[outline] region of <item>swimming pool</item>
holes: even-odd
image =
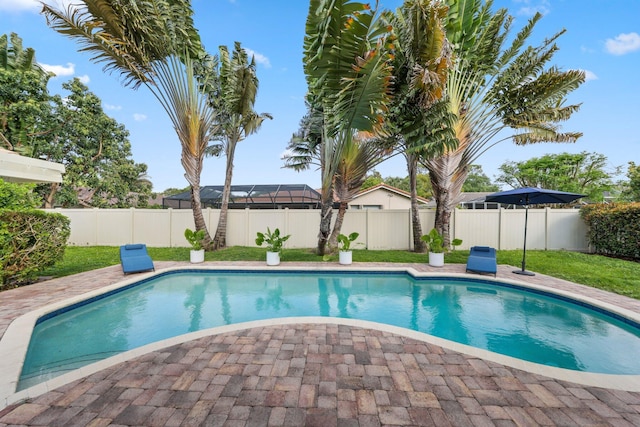
[[[283,317],[316,316],[366,320],[398,326],[524,360],[579,371],[627,375],[640,375],[640,335],[638,322],[538,290],[526,290],[513,284],[459,277],[448,278],[416,277],[405,272],[253,271],[213,271],[199,270],[166,272],[75,304],[57,309],[39,318],[32,334],[19,385],[21,389],[101,359],[156,341],[202,329],[256,320]]]

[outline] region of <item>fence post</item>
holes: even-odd
[[[548,207],[545,207],[545,235],[544,250],[548,250],[549,246],[548,241],[549,237],[550,207],[546,206]]]
[[[246,206],[244,210],[245,222],[245,246],[251,246],[251,238],[249,234],[250,228],[250,209]]]

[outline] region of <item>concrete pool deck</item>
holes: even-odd
[[[368,425],[577,425],[640,426],[640,393],[572,383],[525,371],[381,328],[324,319],[323,323],[307,322],[263,325],[225,331],[141,353],[134,358],[75,379],[71,382],[21,401],[1,401],[0,425],[302,425],[343,426]],[[0,293],[0,336],[4,335],[10,323],[22,315],[60,301],[108,286],[136,276],[124,276],[118,265]],[[498,278],[546,286],[601,301],[640,314],[639,301],[541,275],[513,277],[511,266],[499,266]],[[424,264],[355,264],[351,267],[409,267],[421,272],[464,273],[464,265],[452,264],[436,269]],[[265,267],[261,262],[211,263],[200,266]],[[155,262],[158,269],[190,265],[176,262]],[[316,267],[337,270],[340,265],[322,263]],[[310,267],[302,263],[282,263],[292,267]]]

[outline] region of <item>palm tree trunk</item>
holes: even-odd
[[[333,199],[331,190],[328,197],[323,197],[321,208],[321,217],[318,238],[317,251],[318,255],[324,255],[331,230],[331,225],[332,211]]]
[[[226,155],[226,174],[222,197],[221,208],[218,224],[214,239],[212,245],[212,250],[217,250],[226,246],[227,221],[228,217],[228,209],[230,197],[230,190],[232,181],[234,153],[236,144],[234,143],[229,143]]]
[[[186,144],[183,144],[182,156],[181,160],[185,171],[185,177],[191,186],[190,190],[191,200],[191,208],[193,213],[195,228],[197,230],[205,230],[205,237],[203,240],[203,246],[206,250],[210,247],[211,241],[211,237],[207,229],[202,210],[200,195],[200,179],[202,167],[203,156],[197,157],[191,154]]]
[[[453,154],[443,156],[429,163],[428,166],[435,199],[437,203],[435,222],[435,227],[443,237],[444,241],[444,248],[450,249],[451,235],[450,227],[451,223],[451,215],[459,201],[462,187],[468,173],[468,168],[460,165],[460,153],[451,153]],[[434,174],[431,168],[437,163],[439,168]]]
[[[348,205],[348,202],[340,202],[339,208],[337,213],[336,218],[332,232],[328,243],[330,248],[337,248],[338,244],[337,238],[341,231],[342,226]]]
[[[426,243],[420,239],[423,233],[420,220],[417,196],[417,176],[418,166],[417,157],[412,154],[406,154],[407,166],[409,178],[411,207],[411,216],[414,248],[414,252],[418,253],[422,253],[426,252]]]

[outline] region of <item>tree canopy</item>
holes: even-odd
[[[640,202],[640,165],[637,165],[633,162],[628,162],[628,169],[626,175],[629,181],[624,183],[623,188],[621,195],[622,200]]]
[[[491,182],[490,178],[485,173],[480,165],[470,165],[467,177],[463,185],[462,190],[464,192],[496,192],[500,190],[499,186]]]
[[[65,165],[66,170],[62,184],[39,185],[38,192],[44,197],[47,207],[59,206],[68,207],[80,206],[89,207],[118,207],[145,206],[152,187],[146,178],[147,165],[132,161],[131,145],[128,139],[129,134],[125,127],[104,113],[100,99],[76,78],[61,87],[69,92],[64,97],[57,95],[52,97],[51,128],[48,133],[47,142],[33,147],[34,154]]]
[[[11,33],[10,45],[6,36],[0,37],[0,146],[31,157],[41,158],[64,164],[66,169],[62,184],[49,184],[36,186],[37,193],[44,201],[44,207],[63,206],[120,207],[145,206],[151,189],[150,183],[145,178],[147,166],[131,159],[132,153],[127,131],[124,126],[105,114],[101,105],[101,100],[77,79],[64,83],[62,88],[69,92],[64,96],[50,95],[47,86],[50,75],[42,70],[35,60],[35,51],[30,48],[23,49],[21,37]]]
[[[501,172],[496,181],[510,186],[514,188],[525,187],[537,187],[555,190],[586,194],[591,201],[602,201],[604,192],[613,189],[612,175],[607,170],[607,160],[606,156],[596,153],[581,152],[576,154],[565,153],[557,154],[549,154],[519,162],[505,162],[498,168]]]

